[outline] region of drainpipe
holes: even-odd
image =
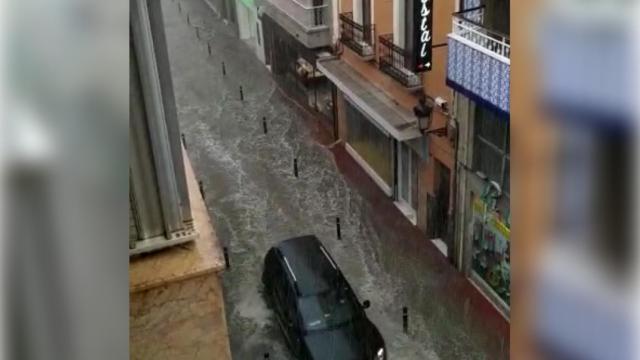
[[[450,209],[450,220],[448,221],[449,227],[447,234],[451,240],[453,251],[449,252],[448,257],[449,262],[457,268],[458,268],[460,264],[456,264],[456,255],[460,250],[456,244],[456,225],[457,205],[458,187],[459,189],[458,178],[458,149],[460,129],[456,121],[456,116],[455,112],[456,106],[456,99],[454,97],[451,109],[450,121],[456,122],[456,128],[454,140],[454,165],[452,173],[452,183],[454,184],[452,192],[452,199]]]

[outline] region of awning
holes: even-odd
[[[363,111],[365,115],[397,140],[404,141],[421,137],[416,117],[409,111],[395,103],[393,99],[375,86],[344,61],[337,59],[322,59],[317,62],[318,69],[324,73],[357,107]]]

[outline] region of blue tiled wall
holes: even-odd
[[[447,84],[455,90],[463,94],[482,106],[490,107],[501,114],[507,116],[509,115],[510,75],[510,65],[498,59],[449,37],[447,73]]]

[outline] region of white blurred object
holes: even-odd
[[[10,121],[5,121],[5,148],[3,152],[6,154],[6,163],[9,169],[24,168],[46,167],[53,161],[54,155],[54,146],[51,133],[45,127],[42,119],[33,111],[27,107],[21,106],[14,106],[9,116]]]
[[[570,358],[590,360],[623,360],[632,359],[633,333],[632,313],[633,309],[632,295],[629,286],[606,271],[600,262],[589,252],[588,247],[580,246],[580,242],[556,241],[549,245],[541,258],[536,286],[535,330],[538,341],[545,349]]]

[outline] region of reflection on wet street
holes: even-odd
[[[465,308],[451,309],[435,296],[447,286],[447,275],[430,269],[432,262],[402,253],[395,244],[402,241],[403,234],[377,221],[374,215],[375,210],[341,174],[329,149],[314,140],[308,115],[294,105],[279,91],[268,70],[256,57],[249,45],[238,40],[231,27],[224,24],[203,0],[183,0],[179,11],[177,1],[163,0],[168,45],[180,122],[197,176],[203,182],[207,203],[219,238],[229,249],[231,268],[223,274],[227,318],[233,359],[261,359],[263,353],[269,352],[272,359],[291,359],[271,312],[267,309],[260,293],[260,280],[263,258],[270,246],[283,239],[304,234],[316,234],[329,250],[346,276],[360,300],[370,300],[372,305],[366,312],[385,338],[389,359],[496,359],[486,353],[477,337],[465,325]],[[406,335],[402,330],[402,308],[405,304],[410,310],[410,332]],[[335,218],[341,218],[342,240],[337,240]],[[293,175],[294,158],[299,163],[299,178]],[[263,134],[262,117],[267,119],[268,133]],[[240,86],[245,100],[240,100]],[[221,70],[224,61],[226,76]],[[212,47],[209,57],[207,43]]]

